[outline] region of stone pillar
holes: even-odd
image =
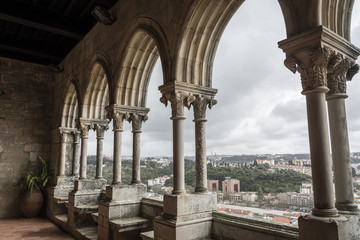
[[[308,127],[310,148],[312,176],[313,180],[314,202],[314,207],[312,211],[312,216],[323,217],[334,217],[338,216],[334,201],[334,197],[332,173],[332,166],[330,156],[330,148],[327,117],[325,95],[329,91],[326,78],[327,74],[327,67],[330,59],[335,53],[327,47],[321,48],[310,48],[303,52],[300,59],[289,59],[285,60],[285,65],[295,72],[296,70],[300,73],[303,90],[302,94],[306,96]],[[294,61],[296,61],[297,66],[293,65]]]
[[[60,154],[59,167],[58,176],[65,176],[65,171],[66,153],[66,148],[68,133],[64,131],[60,130],[61,146]]]
[[[87,163],[87,148],[89,129],[92,128],[88,125],[83,123],[80,123],[81,139],[81,152],[80,171],[80,179],[86,179]]]
[[[185,186],[184,159],[184,144],[183,127],[185,118],[184,115],[184,108],[185,96],[179,93],[174,93],[161,97],[160,101],[167,105],[167,101],[171,101],[172,115],[171,120],[173,120],[173,189],[172,194],[180,195],[186,193]]]
[[[112,185],[120,184],[121,182],[121,159],[122,139],[123,125],[123,121],[125,117],[125,114],[121,113],[114,112],[108,116],[112,119],[113,119],[114,142],[113,166],[113,180]]]
[[[96,179],[102,179],[103,177],[102,173],[103,157],[103,145],[104,133],[108,128],[108,126],[106,125],[104,126],[97,124],[95,126],[97,142],[97,148],[96,167]]]
[[[141,116],[137,114],[132,114],[131,119],[132,124],[133,142],[133,154],[132,175],[132,184],[136,184],[141,183],[140,170],[140,145],[141,147],[140,141],[140,137],[142,130],[141,131],[142,125],[142,121],[146,121],[147,120],[147,116]]]
[[[208,191],[207,186],[207,170],[206,147],[206,108],[209,103],[209,108],[216,103],[216,101],[202,96],[198,96],[192,103],[194,110],[195,131],[196,161],[196,183],[195,192],[200,193],[204,193]]]
[[[74,132],[73,152],[73,160],[72,175],[76,177],[77,179],[79,176],[79,171],[80,165],[79,167],[80,161],[80,133],[78,132]]]
[[[352,175],[350,153],[345,104],[345,100],[348,96],[346,94],[346,79],[345,74],[352,64],[347,60],[342,60],[342,56],[338,53],[338,58],[340,63],[334,66],[334,70],[330,73],[328,73],[328,85],[330,89],[329,93],[327,95],[328,110],[331,142],[333,166],[334,172],[335,185],[336,201],[335,205],[338,210],[349,212],[357,212],[357,205],[354,200],[354,194],[352,180]]]
[[[303,94],[306,95],[311,159],[314,195],[314,208],[311,215],[302,216],[298,218],[299,228],[299,239],[304,240],[341,240],[352,239],[359,235],[358,226],[358,216],[353,215],[339,216],[335,207],[332,172],[332,166],[330,158],[330,148],[327,117],[326,106],[326,94],[329,90],[328,87],[333,90],[332,80],[328,81],[341,62],[341,59],[348,59],[353,62],[360,53],[360,49],[357,48],[349,42],[332,31],[322,26],[318,26],[309,30],[279,42],[279,46],[286,54],[285,66],[294,73],[299,72],[301,76],[301,80],[303,89]],[[340,146],[341,150],[335,150],[335,152],[341,152],[341,158],[344,159],[347,150],[347,135],[344,135],[345,127],[344,122],[340,123],[335,123],[341,119],[344,120],[343,99],[338,101],[334,104],[330,102],[329,109],[330,123],[332,139],[337,138],[333,145],[340,142]],[[346,74],[347,78],[353,75],[353,70]],[[336,165],[333,170],[338,171]],[[344,139],[339,141],[339,137]],[[341,163],[342,167],[345,163]]]

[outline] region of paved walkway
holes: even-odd
[[[75,240],[70,235],[63,231],[47,219],[45,218],[17,218],[13,219],[0,219],[0,240],[19,240],[23,239],[28,240],[34,240],[36,239],[45,240],[49,239],[54,240]]]

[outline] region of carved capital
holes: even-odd
[[[160,101],[166,105],[164,106],[167,106],[167,102],[170,101],[172,110],[172,118],[170,119],[184,119],[184,106],[190,106],[190,103],[187,101],[189,100],[187,95],[180,93],[171,93],[173,94],[169,94],[163,95],[160,99]]]
[[[310,50],[310,59],[309,59],[311,66],[306,68],[305,65],[301,63],[298,67],[298,70],[301,76],[302,87],[304,91],[313,90],[319,87],[327,87],[327,69],[329,61],[334,54],[334,51],[327,47],[322,47],[324,48],[314,49]]]
[[[349,71],[350,66],[354,64],[348,59],[342,59],[342,57],[341,56],[341,61],[330,71],[329,72],[327,76],[328,80],[328,83],[329,91],[328,95],[336,95],[334,94],[341,95],[345,95],[346,93],[346,78],[345,74]]]
[[[143,131],[142,130],[142,122],[145,122],[148,118],[148,116],[146,115],[141,115],[134,113],[135,114],[131,114],[131,116],[128,121],[132,123],[132,132],[134,133]]]
[[[67,142],[68,132],[60,130],[59,137],[60,135],[61,143],[66,143]]]
[[[130,115],[127,113],[115,111],[112,111],[107,114],[107,118],[113,120],[113,131],[123,131],[123,121],[129,119]]]
[[[218,102],[214,99],[209,97],[199,96],[197,96],[195,100],[192,103],[192,104],[194,108],[194,121],[206,121],[206,108],[207,106],[211,109],[213,105],[214,105]]]
[[[93,128],[93,127],[94,126],[90,125],[80,122],[79,125],[80,132],[81,136],[81,138],[88,138],[89,130]]]
[[[109,128],[108,124],[104,125],[99,124],[95,124],[96,135],[97,139],[103,139],[104,137],[104,132],[109,129]]]
[[[360,68],[358,64],[354,64],[354,66],[353,64],[347,72],[346,75],[346,79],[350,81],[351,81],[354,76],[359,72],[359,68]]]

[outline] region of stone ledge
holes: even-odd
[[[110,220],[110,227],[115,230],[119,232],[123,232],[141,229],[145,229],[149,227],[150,227],[150,220],[145,218],[139,217],[130,217],[128,218],[122,218],[118,219]]]
[[[280,223],[275,224],[270,222],[262,221],[257,220],[249,218],[236,216],[230,214],[217,212],[213,212],[213,222],[219,222],[219,223],[233,226],[237,228],[243,228],[251,231],[260,232],[267,234],[293,239],[299,239],[299,229],[295,226],[291,226]]]

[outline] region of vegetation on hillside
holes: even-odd
[[[299,192],[300,188],[301,182],[311,180],[310,176],[290,170],[275,170],[274,172],[268,171],[269,167],[266,165],[255,166],[257,165],[245,166],[244,164],[237,167],[231,167],[227,165],[219,167],[213,167],[210,163],[208,166],[208,179],[215,180],[219,180],[219,186],[221,191],[221,182],[227,177],[228,177],[240,180],[240,187],[241,191],[250,191],[268,193],[295,192]],[[147,183],[147,180],[166,175],[171,176],[173,164],[171,162],[169,166],[163,166],[157,162],[149,161],[141,161],[141,178],[143,183]],[[195,162],[191,160],[185,160],[185,182],[190,190],[194,188],[196,183]],[[132,176],[132,162],[128,160],[122,160],[122,183],[130,183]],[[110,185],[112,179],[112,160],[104,159],[105,166],[103,169],[103,175]],[[95,165],[92,165],[95,159],[88,162],[91,165],[88,169],[88,173],[89,177],[95,177]],[[173,180],[172,178],[166,181],[166,186],[172,186]]]

